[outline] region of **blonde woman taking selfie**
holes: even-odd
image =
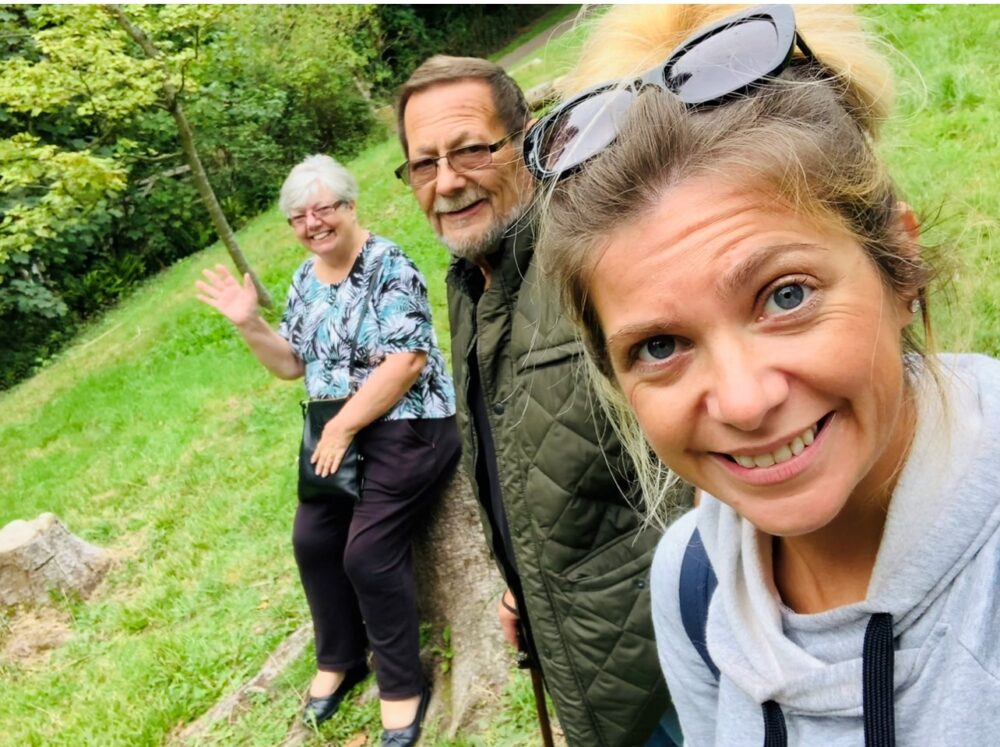
[[[559,283],[587,344],[598,384],[644,472],[657,479],[666,469],[701,489],[701,504],[670,527],[659,547],[652,575],[653,611],[661,662],[687,745],[983,745],[1000,743],[1000,649],[997,645],[1000,544],[1000,363],[982,355],[930,355],[917,341],[931,339],[928,288],[934,267],[913,212],[903,201],[874,148],[889,102],[888,66],[867,44],[850,9],[830,8],[679,6],[636,9],[622,6],[605,16],[574,79],[579,89],[532,129],[524,146],[527,165],[549,195],[538,253]],[[659,489],[647,479],[647,497],[654,503]]]

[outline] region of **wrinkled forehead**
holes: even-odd
[[[404,127],[410,154],[436,154],[469,142],[492,142],[506,134],[496,108],[491,88],[486,81],[475,79],[465,79],[432,85],[412,94],[406,104],[404,112]]]

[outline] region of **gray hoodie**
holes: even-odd
[[[1000,452],[1000,361],[977,355],[940,356],[946,399],[926,381],[920,382],[917,433],[894,494],[865,601],[814,614],[797,614],[782,604],[772,582],[770,543],[729,507],[710,496],[671,527],[660,542],[652,569],[653,614],[661,665],[680,718],[686,745],[762,745],[765,737],[761,703],[776,700],[784,716],[790,745],[863,745],[862,649],[866,626],[874,613],[891,613],[895,641],[894,674],[895,733],[897,745],[1000,745]],[[696,525],[719,582],[710,604],[706,632],[709,653],[722,674],[717,683],[687,637],[681,621],[678,588],[682,557]]]

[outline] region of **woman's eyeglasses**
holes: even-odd
[[[603,83],[570,99],[538,122],[527,134],[523,151],[528,170],[539,180],[557,180],[572,174],[616,139],[628,108],[647,86],[652,86],[676,95],[690,108],[714,107],[747,92],[781,73],[791,62],[793,49],[797,46],[808,60],[816,59],[796,31],[793,9],[786,5],[767,5],[745,10],[703,29],[676,48],[664,62],[627,84],[616,81]]]
[[[346,204],[346,200],[339,200],[333,203],[306,209],[303,213],[294,215],[288,218],[289,225],[297,228],[305,225],[309,214],[318,219],[323,220],[330,217],[341,207]]]
[[[452,171],[459,174],[488,167],[492,164],[493,154],[511,140],[517,133],[511,133],[491,144],[473,144],[451,150],[441,156],[424,158],[413,161],[406,161],[394,170],[396,177],[413,188],[423,186],[437,178],[438,164],[442,159],[446,159]]]

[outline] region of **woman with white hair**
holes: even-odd
[[[199,299],[218,310],[235,325],[259,361],[280,379],[304,378],[310,400],[349,399],[324,427],[310,459],[316,475],[323,477],[336,473],[352,442],[363,457],[364,475],[359,502],[322,494],[305,501],[302,488],[292,533],[295,556],[314,623],[317,666],[305,711],[306,721],[318,724],[330,718],[348,692],[368,675],[366,649],[371,648],[380,693],[384,746],[415,744],[431,693],[419,662],[419,632],[411,554],[411,538],[415,519],[426,510],[435,484],[458,457],[454,388],[437,345],[423,276],[396,244],[361,227],[356,213],[357,183],[346,169],[329,156],[312,155],[292,169],[280,192],[279,206],[299,240],[311,255],[294,274],[281,324],[276,332],[258,315],[257,295],[248,275],[239,283],[222,264],[204,272],[206,282],[198,281]]]

